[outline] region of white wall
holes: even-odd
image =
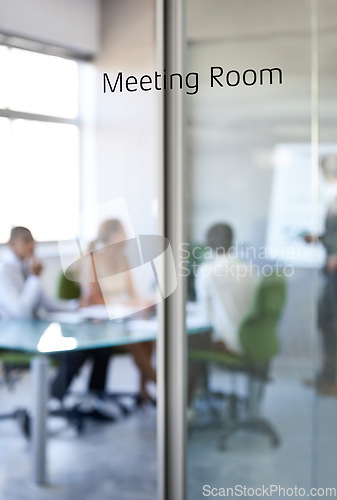
[[[106,72],[113,78],[121,70],[124,76],[132,74],[138,76],[147,73],[152,74],[155,68],[155,0],[102,0],[102,26],[101,49],[99,55],[94,62],[96,73],[96,149],[97,153],[96,168],[96,184],[97,202],[100,203],[121,197],[125,198],[136,233],[150,233],[156,230],[156,219],[153,208],[157,192],[157,129],[156,96],[153,92],[138,91],[133,93],[126,92],[110,94],[102,94],[102,73]]]
[[[0,0],[0,32],[66,48],[84,55],[93,55],[98,52],[100,32],[100,0]]]
[[[205,0],[187,0],[187,66],[189,71],[199,71],[201,86],[198,94],[186,97],[188,116],[188,185],[186,190],[189,198],[189,233],[192,240],[203,241],[208,227],[214,222],[224,220],[232,223],[235,227],[238,240],[259,246],[265,245],[266,230],[274,165],[273,152],[276,144],[297,142],[311,144],[311,70],[312,66],[311,5],[305,0],[286,0],[282,2],[266,0],[213,0],[211,8]],[[337,48],[336,25],[336,3],[331,0],[324,0],[318,4],[320,141],[337,142],[336,123],[337,104],[336,95],[336,66],[333,62]],[[283,70],[283,86],[267,86],[210,88],[209,71],[211,65],[224,67],[225,71],[236,69],[242,72],[248,68],[279,67]]]
[[[190,229],[192,237],[202,240],[209,224],[226,219],[236,227],[238,239],[259,246],[265,245],[265,234],[274,164],[273,159],[274,146],[284,142],[299,142],[310,143],[311,106],[310,39],[304,36],[302,40],[289,36],[286,40],[281,37],[270,40],[267,49],[263,40],[242,40],[223,42],[191,43],[189,47],[189,66],[199,71],[206,83],[197,95],[188,99],[189,121],[189,140],[192,196]],[[220,65],[228,70],[236,69],[242,72],[247,68],[281,67],[284,75],[283,85],[210,89],[208,74],[211,65]],[[299,74],[295,74],[287,58],[291,49],[299,59]]]
[[[189,227],[191,239],[203,241],[208,227],[215,222],[228,221],[235,227],[237,239],[258,246],[264,246],[273,169],[273,149],[279,142],[310,142],[311,108],[311,54],[310,31],[310,5],[302,1],[296,3],[296,7],[287,1],[281,13],[279,3],[254,0],[246,10],[242,7],[245,2],[228,0],[224,2],[214,1],[211,9],[206,10],[206,2],[198,1],[188,3],[188,39],[187,62],[189,71],[199,71],[201,84],[199,93],[186,99],[188,104],[188,134],[190,185],[190,210]],[[283,72],[283,84],[211,88],[209,75],[211,65],[223,67],[225,72],[235,69],[242,73],[248,68],[280,67]]]

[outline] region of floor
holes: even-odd
[[[78,436],[75,430],[66,426],[61,419],[52,419],[49,424],[51,434],[48,445],[48,469],[49,483],[46,487],[38,488],[32,485],[30,459],[31,450],[28,442],[20,434],[14,421],[0,421],[0,500],[93,500],[118,499],[123,500],[135,498],[141,500],[156,499],[156,412],[154,408],[148,407],[126,418],[121,418],[115,423],[100,423],[88,422],[82,436]],[[4,387],[0,387],[0,394],[3,412],[18,406],[17,400],[23,408],[30,405],[30,376],[28,373],[16,386],[15,392],[11,393]],[[111,380],[124,380],[124,384],[119,385],[121,390],[134,390],[137,385],[137,374],[130,360],[126,355],[114,360],[110,376]],[[84,368],[80,378],[75,383],[73,389],[80,392],[85,385],[90,371],[89,365]],[[109,409],[118,416],[118,409],[112,404]],[[111,390],[115,388],[113,384],[109,384]]]
[[[266,436],[240,432],[231,439],[225,452],[218,449],[220,429],[213,420],[209,422],[209,414],[200,402],[196,407],[196,420],[189,435],[188,452],[188,500],[204,499],[203,486],[208,485],[218,488],[239,485],[249,487],[273,484],[285,487],[302,487],[308,490],[312,485],[336,487],[337,457],[337,398],[331,397],[316,398],[312,390],[304,386],[302,381],[310,372],[310,366],[304,361],[287,359],[274,362],[273,381],[268,385],[263,404],[263,413],[273,424],[282,438],[282,446],[273,449]],[[16,425],[12,421],[0,422],[0,500],[96,500],[115,499],[156,500],[156,411],[152,407],[112,424],[88,424],[84,436],[79,436],[71,429],[60,430],[61,423],[57,421],[51,422],[52,430],[59,433],[49,438],[48,453],[49,486],[42,488],[34,487],[30,480],[30,446],[18,432]],[[0,387],[2,412],[16,406],[18,399],[24,407],[30,401],[30,378],[28,374],[18,383],[14,393],[9,393],[6,388]],[[110,379],[115,380],[117,370],[126,390],[137,383],[137,376],[127,356],[113,363]],[[215,388],[231,384],[232,380],[218,372],[213,372],[212,383]],[[78,380],[75,389],[80,390],[85,383],[89,365]],[[243,390],[243,380],[236,380],[236,390]],[[219,416],[225,409],[219,405],[217,412]]]

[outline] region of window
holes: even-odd
[[[0,242],[7,241],[11,227],[17,225],[28,226],[38,241],[66,240],[74,237],[77,231],[79,200],[79,161],[78,90],[78,63],[72,60],[4,46],[0,46],[0,133],[2,146],[0,150],[0,207],[1,213]]]

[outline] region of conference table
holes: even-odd
[[[130,316],[119,320],[79,320],[75,316],[74,321],[71,315],[57,315],[53,318],[23,320],[4,320],[0,322],[0,349],[20,351],[33,354],[31,363],[32,379],[32,394],[33,398],[31,435],[32,443],[32,464],[33,482],[42,485],[46,483],[47,412],[47,406],[49,394],[49,385],[48,378],[50,361],[48,354],[79,350],[96,349],[107,347],[119,346],[152,340],[156,340],[158,331],[158,321],[156,317],[145,319]],[[186,315],[187,334],[198,334],[209,330],[209,326],[204,318],[195,311]]]

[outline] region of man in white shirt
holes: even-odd
[[[43,290],[40,277],[43,268],[41,263],[36,258],[34,254],[35,246],[35,241],[29,229],[20,226],[12,228],[9,241],[9,249],[0,264],[0,319],[28,319],[36,317],[40,311],[68,311],[75,310],[79,303],[75,300],[65,301],[55,301],[48,297]],[[51,386],[51,395],[61,400],[64,396],[73,378],[77,373],[87,358],[93,359],[93,366],[89,384],[90,390],[98,392],[104,391],[109,360],[113,349],[95,349],[91,350],[68,352],[59,355],[61,362],[58,372]],[[104,416],[101,411],[100,416]]]
[[[35,245],[34,239],[29,229],[20,226],[12,228],[9,241],[9,250],[0,263],[0,319],[25,318],[31,318],[37,315],[40,310],[50,311],[73,310],[77,307],[76,303],[67,301],[63,302],[54,301],[47,296],[43,290],[40,277],[43,267],[34,255]]]
[[[233,229],[227,224],[221,223],[211,227],[207,234],[207,243],[213,252],[212,258],[206,261],[198,268],[195,278],[195,287],[198,302],[208,320],[211,327],[211,332],[207,334],[189,336],[188,343],[189,350],[205,350],[238,354],[242,352],[238,335],[240,324],[248,310],[259,282],[257,274],[252,267],[232,254],[231,250],[233,238]],[[188,389],[188,400],[190,404],[201,372],[201,366],[195,362],[189,364]]]
[[[197,298],[204,310],[212,327],[212,341],[222,344],[228,350],[235,353],[242,353],[238,333],[240,324],[248,310],[259,281],[257,274],[249,264],[239,259],[230,252],[232,246],[233,236],[232,228],[227,224],[215,224],[207,233],[207,244],[213,249],[214,255],[210,261],[206,261],[199,267],[196,279],[196,288]]]

